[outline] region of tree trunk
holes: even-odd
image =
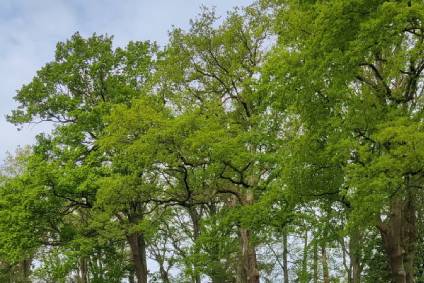
[[[302,268],[300,273],[299,280],[300,282],[305,283],[309,281],[308,270],[308,261],[307,263],[308,255],[308,231],[305,231],[304,238],[303,259],[302,257]]]
[[[198,212],[194,206],[190,205],[189,207],[188,205],[188,212],[192,222],[193,228],[193,241],[196,242],[196,241],[200,235],[200,216]],[[201,283],[201,280],[200,275],[197,271],[195,266],[192,267],[196,270],[194,270],[193,279],[194,283]]]
[[[417,237],[416,232],[416,220],[414,199],[411,193],[404,201],[400,196],[393,197],[390,208],[390,216],[384,223],[380,222],[378,225],[383,241],[383,245],[390,265],[393,283],[411,283],[415,282],[415,261],[416,241]]]
[[[31,269],[32,259],[30,258],[22,261],[21,266],[22,264],[22,273],[23,281],[26,282],[30,282]]]
[[[242,283],[259,283],[259,272],[257,262],[255,247],[252,242],[251,233],[250,229],[245,228],[241,227],[239,228],[240,246],[241,259],[240,262],[240,275]],[[254,203],[254,196],[251,191],[247,191],[242,195],[241,204],[246,206],[250,205]]]
[[[351,235],[349,243],[349,251],[351,264],[352,272],[352,282],[355,283],[359,283],[361,282],[361,278],[362,268],[360,260],[360,248],[358,243],[362,242],[361,241],[361,236],[359,232],[360,231],[353,231]]]
[[[147,283],[147,267],[146,250],[146,246],[144,237],[143,233],[137,232],[127,236],[127,238],[130,246],[135,274],[137,279],[137,283]]]
[[[240,247],[241,251],[240,270],[241,274],[240,278],[242,283],[259,283],[259,273],[257,265],[256,252],[254,247],[251,241],[251,234],[250,230],[243,228],[239,228],[240,238]]]
[[[81,257],[79,261],[79,270],[80,276],[78,282],[81,283],[87,283],[88,281],[88,266],[87,261],[85,257]]]
[[[361,278],[362,268],[360,265],[360,262],[358,256],[354,255],[351,256],[352,270],[352,282],[355,283],[359,283],[361,282]]]
[[[287,245],[288,240],[288,236],[286,230],[283,234],[283,273],[284,283],[289,283],[288,270],[288,243]]]
[[[318,243],[316,239],[314,239],[313,246],[313,283],[318,283]]]
[[[328,264],[326,250],[325,245],[322,245],[321,248],[322,259],[323,275],[323,282],[326,283],[330,283],[329,273],[329,269]]]
[[[416,214],[415,197],[410,192],[409,198],[406,203],[404,207],[404,220],[403,225],[405,226],[402,241],[406,251],[404,262],[406,274],[406,283],[415,283],[415,266],[416,268],[415,259],[417,247],[417,232],[416,221],[417,223]]]
[[[163,283],[170,283],[168,272],[164,267],[163,263],[161,263],[160,266],[160,275]]]

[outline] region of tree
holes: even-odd
[[[53,123],[54,129],[51,135],[40,135],[34,150],[44,164],[53,169],[46,175],[44,186],[48,187],[46,194],[50,197],[61,199],[65,215],[71,212],[80,216],[78,220],[88,224],[91,213],[82,210],[91,210],[95,205],[98,186],[97,179],[107,174],[102,164],[108,161],[95,143],[102,135],[105,124],[104,117],[109,113],[112,106],[119,103],[129,104],[134,97],[140,95],[142,89],[151,74],[153,66],[153,55],[156,49],[155,45],[147,42],[130,42],[126,48],[112,48],[112,37],[94,35],[86,40],[77,33],[69,41],[58,43],[54,60],[41,68],[31,82],[21,88],[15,98],[19,105],[8,118],[12,123],[19,125],[27,123],[48,121]],[[145,269],[143,274],[137,273],[140,282],[147,282],[147,273]],[[133,263],[137,266],[145,263],[140,263],[143,259],[134,258]],[[83,234],[90,235],[94,232],[85,230]]]
[[[276,63],[275,72],[282,84],[281,98],[291,97],[294,113],[300,114],[302,132],[298,140],[303,143],[299,149],[311,148],[313,152],[303,160],[294,160],[293,168],[305,173],[312,172],[313,176],[327,176],[323,191],[318,191],[313,186],[304,188],[315,196],[334,195],[352,207],[349,217],[352,226],[361,227],[365,223],[378,228],[391,270],[391,281],[396,282],[414,282],[415,268],[417,210],[415,200],[422,187],[423,174],[422,111],[423,35],[422,31],[423,13],[423,3],[416,1],[330,1],[322,2],[308,1],[302,2],[286,1],[276,26],[280,33],[279,46],[271,63]]]

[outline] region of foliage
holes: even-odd
[[[95,35],[87,38],[75,33],[68,41],[58,43],[54,60],[40,69],[31,81],[16,92],[17,107],[7,118],[18,127],[28,123],[52,123],[53,131],[38,136],[35,145],[8,158],[0,176],[0,274],[3,281],[88,282],[224,282],[257,283],[261,279],[267,282],[413,282],[423,277],[423,211],[422,200],[424,157],[423,103],[424,47],[424,4],[419,1],[383,1],[347,0],[316,1],[266,0],[230,12],[221,20],[212,9],[203,8],[187,32],[177,27],[170,32],[169,42],[163,49],[150,42],[131,42],[125,47],[114,48],[112,37]]]

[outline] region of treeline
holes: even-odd
[[[168,44],[162,48],[151,42],[131,42],[125,47],[114,48],[111,37],[95,35],[84,39],[78,32],[65,42],[58,42],[54,59],[39,70],[31,81],[16,92],[17,107],[7,118],[17,126],[45,122],[54,126],[51,132],[38,135],[34,145],[20,150],[4,162],[0,182],[0,282],[214,282],[254,283],[259,282],[394,282],[399,283],[424,282],[424,123],[424,1],[350,0],[312,1],[268,0],[229,12],[225,18],[218,18],[212,10],[202,9],[189,30],[174,29],[170,32]]]

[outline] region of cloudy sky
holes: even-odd
[[[78,30],[83,36],[88,36],[93,33],[114,35],[116,45],[123,45],[130,40],[152,40],[164,44],[167,39],[167,33],[173,25],[179,27],[187,28],[189,19],[196,16],[201,5],[210,6],[215,6],[218,14],[223,15],[234,6],[244,6],[250,4],[252,0],[101,0],[0,0],[0,159],[4,158],[7,151],[12,152],[20,145],[30,144],[34,142],[34,137],[38,132],[47,130],[46,126],[27,125],[20,131],[6,121],[5,116],[16,106],[13,97],[22,84],[29,82],[39,68],[52,59],[54,54],[55,44],[68,38]]]

